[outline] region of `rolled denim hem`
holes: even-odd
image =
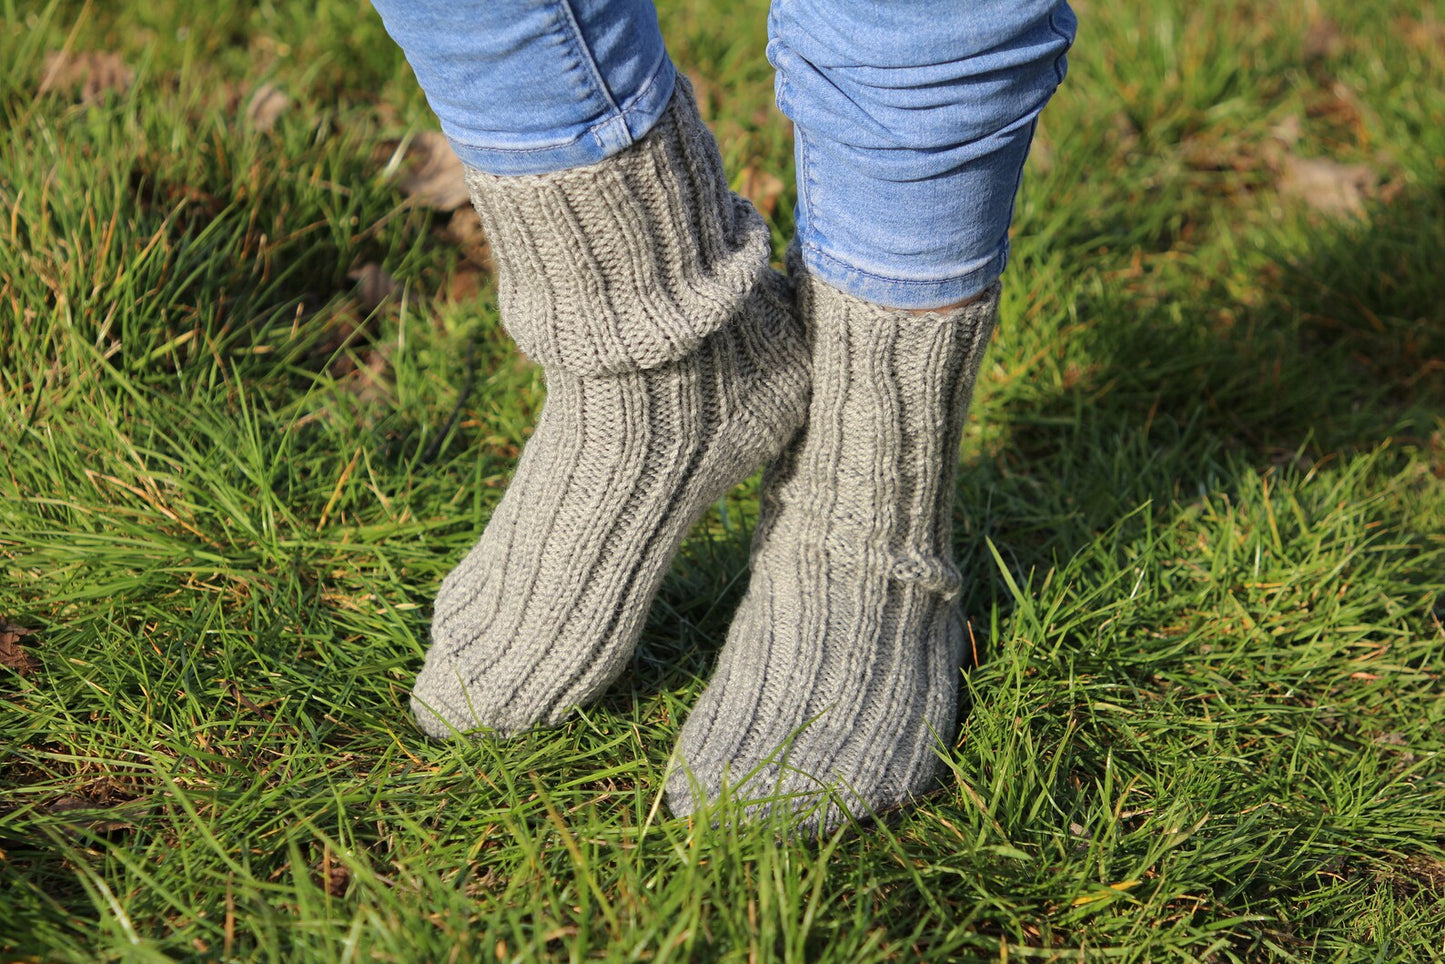
[[[928,280],[892,278],[864,270],[839,260],[821,249],[816,243],[801,239],[797,245],[804,264],[812,275],[845,293],[883,307],[909,309],[934,309],[953,305],[980,293],[1001,276],[1008,260],[1009,244],[1006,237],[992,255],[972,266],[964,274],[944,279]]]
[[[464,163],[486,173],[501,176],[548,174],[561,170],[595,164],[630,147],[648,133],[661,118],[671,99],[676,81],[676,69],[669,57],[664,54],[652,76],[639,92],[603,119],[584,128],[569,140],[531,148],[497,148],[465,143],[444,129],[455,152]]]

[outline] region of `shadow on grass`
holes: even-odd
[[[1078,306],[1081,316],[1100,319],[1090,330],[1092,368],[1067,389],[1043,400],[1033,411],[1010,411],[1005,438],[994,453],[965,470],[960,485],[959,553],[985,584],[969,598],[970,614],[977,619],[993,604],[1007,605],[1008,592],[981,542],[992,538],[1017,577],[1062,563],[1122,518],[1150,503],[1157,513],[1208,492],[1231,490],[1241,462],[1260,472],[1286,467],[1326,471],[1343,457],[1391,444],[1439,448],[1438,421],[1445,412],[1445,279],[1437,269],[1445,255],[1445,187],[1406,194],[1374,210],[1368,222],[1323,224],[1307,251],[1270,250],[1243,300],[1230,292],[1230,278],[1192,278],[1195,294],[1174,302],[1160,300],[1160,285],[1108,284],[1109,298]]]
[[[955,551],[964,572],[975,576],[964,596],[965,611],[976,627],[1013,608],[1008,587],[984,541],[991,539],[1018,581],[1061,565],[1112,527],[1124,526],[1117,544],[1129,543],[1130,531],[1165,513],[1206,493],[1233,491],[1241,463],[1261,473],[1284,468],[1328,470],[1346,456],[1391,444],[1439,448],[1438,420],[1445,415],[1445,275],[1445,186],[1405,192],[1363,221],[1322,223],[1306,251],[1268,250],[1240,300],[1238,275],[1108,281],[1103,296],[1078,305],[1080,317],[1098,319],[1088,330],[1091,367],[1065,389],[1007,413],[1003,436],[990,453],[971,459],[960,474]],[[667,579],[634,667],[607,699],[618,703],[710,673],[733,610],[745,590],[749,520],[722,525],[711,541],[692,539]],[[1171,287],[1190,289],[1188,296],[1160,295]]]

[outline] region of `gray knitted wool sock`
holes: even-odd
[[[685,80],[681,80],[664,118],[637,145],[596,165],[541,176],[499,177],[471,171],[467,180],[497,263],[501,316],[518,345],[544,368],[548,397],[510,485],[476,546],[444,581],[435,604],[431,647],[413,690],[412,705],[421,728],[436,738],[483,727],[500,736],[556,721],[601,693],[626,667],[650,602],[682,537],[702,512],[755,468],[775,456],[806,416],[808,355],[786,281],[769,267],[769,229],[749,203],[728,191],[715,141],[700,119]]]
[[[751,580],[710,683],[683,727],[666,787],[673,814],[684,815],[719,795],[723,783],[756,814],[781,806],[802,813],[805,832],[836,826],[845,816],[839,803],[857,818],[906,801],[929,786],[937,763],[934,746],[952,736],[964,638],[963,620],[956,604],[961,579],[953,561],[951,516],[961,433],[976,374],[993,326],[999,288],[963,308],[919,314],[873,306],[806,277],[798,289],[802,317],[812,342],[813,390],[807,426],[765,478],[761,520],[753,539]]]

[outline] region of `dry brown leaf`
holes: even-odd
[[[318,363],[331,358],[334,364],[348,366],[342,374],[347,374],[353,369],[345,353],[337,354],[360,336],[364,323],[361,317],[358,304],[352,301],[345,301],[338,304],[325,325],[324,336],[316,343],[311,352],[313,361]],[[238,701],[244,697],[238,692]]]
[[[377,348],[367,348],[355,354],[343,352],[329,367],[330,374],[342,384],[348,392],[365,403],[384,402],[389,396],[388,372],[390,349],[388,345]]]
[[[1411,16],[1402,16],[1395,19],[1394,26],[1395,34],[1404,39],[1413,49],[1434,54],[1438,57],[1445,48],[1445,23],[1433,13],[1427,10],[1422,18]]]
[[[45,808],[50,814],[59,815],[78,810],[91,810],[95,808],[95,803],[83,797],[75,795],[64,795],[48,803]]]
[[[1309,89],[1305,95],[1305,115],[1314,125],[1327,124],[1335,128],[1337,140],[1351,140],[1363,147],[1370,143],[1371,137],[1366,124],[1367,108],[1357,93],[1348,85],[1338,80]]]
[[[246,121],[256,130],[264,133],[272,130],[279,117],[290,107],[291,101],[288,95],[274,84],[266,83],[258,87],[250,99],[246,111]]]
[[[1338,24],[1328,17],[1322,16],[1311,21],[1306,30],[1302,46],[1303,59],[1307,62],[1328,60],[1338,56],[1343,51],[1345,44],[1342,32]]]
[[[750,164],[742,170],[737,181],[737,192],[752,201],[755,207],[767,218],[772,217],[785,186],[782,180],[772,173]]]
[[[360,354],[360,364],[355,371],[349,385],[349,390],[364,403],[373,403],[383,401],[388,397],[389,391],[386,375],[389,369],[390,345],[377,348],[369,348]]]
[[[491,272],[493,268],[488,241],[476,213],[469,206],[455,210],[443,232],[447,239],[458,246],[467,261],[484,271]]]
[[[1270,136],[1280,144],[1286,147],[1292,147],[1300,142],[1303,134],[1303,118],[1297,113],[1293,113],[1284,117],[1273,125],[1270,130]]]
[[[349,870],[342,864],[333,859],[328,848],[324,853],[318,868],[318,882],[322,888],[329,896],[336,897],[343,896],[350,878]]]
[[[328,336],[319,343],[314,358],[329,358],[327,371],[350,392],[365,402],[388,398],[388,374],[391,343],[375,344],[367,340],[363,330],[365,323],[358,313],[360,299],[369,283],[377,288],[396,284],[388,275],[371,262],[349,274],[358,284],[358,304],[346,303],[338,307],[328,326]],[[267,715],[264,710],[249,701],[238,688],[235,695],[239,703],[262,715]]]
[[[77,53],[58,49],[46,55],[38,93],[42,95],[57,90],[78,90],[80,102],[90,105],[99,103],[108,92],[124,93],[134,83],[134,72],[117,53],[98,51]]]
[[[1130,117],[1122,111],[1115,111],[1109,119],[1109,126],[1116,154],[1122,155],[1134,150],[1138,146],[1140,139],[1140,129]]]
[[[445,296],[447,300],[454,303],[468,301],[476,297],[481,292],[483,274],[480,270],[472,266],[464,264],[458,267],[447,280]]]
[[[134,823],[124,818],[136,811],[134,806],[113,807],[89,797],[73,794],[66,794],[45,805],[46,811],[52,815],[64,817],[73,813],[77,815],[66,819],[76,828],[83,828],[102,835],[135,829]],[[148,812],[150,808],[144,806],[140,812]]]
[[[33,635],[36,630],[0,621],[0,666],[10,669],[23,677],[38,668],[38,662],[19,644],[22,637]]]
[[[1424,855],[1400,855],[1388,862],[1385,868],[1374,870],[1376,880],[1390,885],[1393,892],[1399,897],[1407,899],[1422,894],[1445,896],[1445,863]]]
[[[1323,214],[1338,217],[1357,217],[1363,214],[1365,201],[1377,193],[1381,179],[1374,169],[1364,164],[1347,164],[1323,158],[1303,158],[1286,153],[1277,185],[1281,195],[1299,200]]]
[[[406,171],[398,183],[402,192],[415,203],[442,211],[452,211],[469,203],[469,196],[463,178],[463,165],[441,132],[428,131],[418,134],[409,145],[405,155]]]
[[[390,299],[395,292],[397,286],[393,277],[375,262],[368,262],[348,272],[348,278],[357,283],[356,296],[364,312],[370,313]]]

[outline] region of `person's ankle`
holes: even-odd
[[[907,309],[910,313],[918,314],[953,311],[975,303],[983,299],[988,294],[989,289],[985,288],[974,295],[954,303],[936,308]]]

